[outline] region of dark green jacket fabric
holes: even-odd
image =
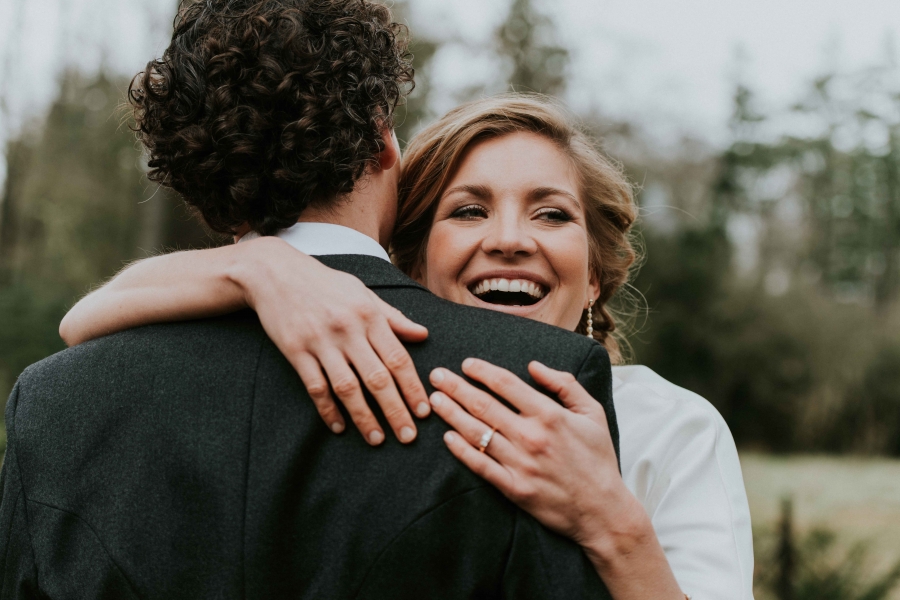
[[[8,446],[0,491],[0,598],[105,599],[316,599],[609,598],[605,588],[577,545],[545,529],[457,461],[441,441],[447,425],[435,416],[419,422],[418,440],[406,447],[390,436],[380,448],[370,448],[355,429],[337,437],[322,423],[296,373],[265,334],[253,312],[245,311],[221,318],[142,327],[76,346],[29,367],[20,377],[7,405]],[[531,358],[573,373],[604,406],[616,441],[609,360],[601,345],[551,326],[442,301],[377,257],[347,256],[322,257],[324,263],[357,276],[384,299],[430,330],[428,342],[408,346],[423,382],[435,366],[457,370],[468,355],[484,358],[527,378],[526,365]]]

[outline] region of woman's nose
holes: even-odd
[[[482,250],[489,254],[496,254],[511,258],[516,255],[531,255],[537,251],[537,244],[530,232],[520,219],[511,216],[507,217],[497,216],[482,243]]]

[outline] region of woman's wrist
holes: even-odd
[[[244,305],[255,310],[257,306],[255,293],[273,280],[273,266],[278,264],[284,257],[284,252],[293,252],[299,258],[308,258],[303,254],[296,251],[290,245],[278,238],[270,236],[265,236],[257,239],[229,246],[229,256],[226,266],[224,276],[228,282],[236,287]]]
[[[600,571],[616,570],[623,561],[632,557],[650,542],[656,541],[655,533],[650,520],[643,508],[633,495],[622,484],[622,488],[607,505],[602,512],[605,518],[587,522],[580,538],[585,552]]]
[[[587,538],[581,545],[597,571],[615,598],[625,600],[652,598],[681,600],[685,598],[676,581],[648,516],[636,498],[626,490],[618,510],[606,512],[612,518],[606,521],[601,530]]]

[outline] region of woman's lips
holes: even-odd
[[[533,317],[534,313],[541,309],[547,300],[550,291],[539,284],[536,290],[531,286],[532,292],[523,292],[519,283],[519,292],[500,292],[500,281],[497,281],[497,290],[491,290],[493,278],[492,279],[479,281],[476,285],[468,289],[471,300],[470,304],[475,306],[522,317]],[[480,295],[473,292],[479,287],[483,291]],[[525,280],[532,284],[536,284],[536,282]],[[489,285],[483,285],[486,280]],[[536,295],[540,293],[540,299]],[[485,286],[488,290],[484,291]]]
[[[472,293],[480,298],[492,291],[504,293],[521,293],[526,294],[536,301],[544,297],[545,293],[544,287],[539,283],[527,279],[485,278],[469,288]]]

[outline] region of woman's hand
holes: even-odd
[[[591,397],[571,374],[553,370],[535,361],[528,368],[535,381],[561,400],[563,407],[539,392],[508,371],[477,359],[467,359],[463,364],[463,372],[518,408],[519,414],[447,369],[435,369],[430,380],[437,390],[430,398],[434,409],[455,431],[445,433],[445,442],[456,457],[543,524],[582,545],[616,600],[635,598],[683,598],[644,509],[623,484],[603,407]],[[483,453],[479,450],[483,435],[496,429]]]
[[[333,396],[344,404],[351,418],[369,443],[376,446],[384,440],[384,432],[363,397],[363,385],[372,393],[398,438],[406,444],[416,438],[416,426],[404,402],[422,418],[430,413],[427,396],[410,357],[400,341],[421,342],[427,337],[427,329],[414,323],[385,302],[353,276],[329,268],[277,238],[265,237],[243,243],[211,249],[178,252],[144,259],[126,268],[108,283],[80,300],[67,314],[60,325],[60,336],[71,346],[101,336],[146,324],[211,317],[250,307],[255,309],[267,334],[296,369],[326,424],[337,433],[347,427]]]
[[[241,245],[256,245],[256,260],[237,262],[233,276],[245,292],[246,304],[256,311],[267,334],[298,372],[319,413],[332,430],[339,434],[346,426],[331,391],[342,402],[354,423],[370,444],[378,446],[385,438],[363,395],[362,385],[373,395],[398,439],[406,444],[416,437],[416,427],[404,402],[420,417],[426,417],[430,412],[427,396],[409,354],[400,341],[420,342],[427,338],[427,329],[411,321],[398,310],[382,300],[356,277],[330,268],[274,238],[262,238]]]

